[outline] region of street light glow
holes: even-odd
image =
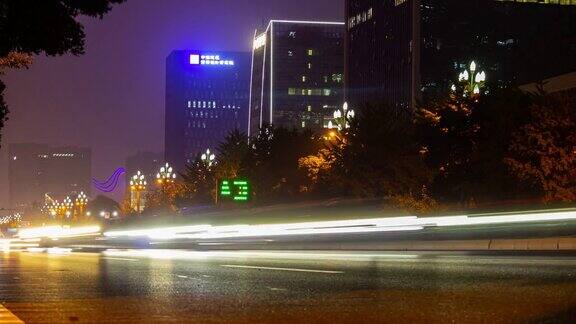
[[[141,171],[137,171],[136,175],[133,175],[130,181],[130,191],[131,195],[130,204],[131,209],[137,212],[142,212],[144,208],[142,200],[142,192],[146,191],[147,182],[145,176]],[[112,215],[115,216],[117,215]]]
[[[215,162],[216,156],[209,150],[211,149],[207,149],[206,152],[201,155],[201,160],[209,167],[211,167]]]
[[[68,237],[72,237],[85,236],[89,235],[91,236],[100,234],[100,227],[98,226],[73,227],[53,226],[46,226],[48,227],[43,227],[22,229],[18,231],[17,237],[24,239],[33,239],[46,238],[55,239]]]
[[[458,76],[458,80],[463,86],[463,97],[476,97],[482,93],[481,89],[483,88],[487,78],[485,71],[478,71],[478,64],[473,60],[469,65],[468,69],[461,72]],[[452,92],[458,91],[456,85],[452,85],[450,88]]]
[[[173,172],[173,168],[168,164],[170,163],[166,163],[165,165],[160,168],[160,172],[158,172],[156,176],[158,184],[162,185],[166,183],[170,183],[174,182],[174,179],[176,179],[176,173]]]
[[[355,111],[349,108],[348,103],[344,102],[341,109],[337,109],[333,112],[333,116],[334,122],[328,120],[327,128],[329,129],[336,128],[340,131],[350,127],[349,121],[355,117]]]

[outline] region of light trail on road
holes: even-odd
[[[438,217],[418,217],[414,216],[347,220],[254,225],[247,225],[243,224],[223,226],[200,225],[116,231],[108,231],[103,233],[104,237],[113,238],[125,237],[130,238],[146,237],[152,240],[166,240],[189,239],[201,240],[235,238],[258,238],[280,236],[306,236],[324,234],[349,234],[391,232],[412,232],[435,227],[461,227],[485,225],[514,224],[522,224],[540,222],[549,223],[576,220],[576,210],[552,210],[550,211],[528,212],[514,214],[506,213],[501,215],[491,214],[481,216],[475,215],[442,216]]]

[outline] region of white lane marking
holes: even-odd
[[[234,265],[221,265],[222,267],[233,268],[253,269],[268,270],[288,271],[299,272],[323,273],[330,274],[339,274],[344,273],[343,271],[323,270],[306,269],[292,268],[267,267],[254,266]]]
[[[209,278],[213,277],[212,276],[208,275],[202,275],[202,277]]]
[[[17,317],[11,312],[2,305],[0,303],[0,323],[5,324],[23,324],[24,322]]]
[[[102,259],[108,260],[112,260],[125,261],[137,262],[140,260],[136,259],[125,258],[111,257],[102,257]]]
[[[188,276],[182,275],[177,275],[177,277],[182,278],[188,278]]]
[[[268,288],[272,291],[286,291],[287,289],[280,288],[270,287]]]

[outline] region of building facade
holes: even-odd
[[[242,130],[246,129],[247,112],[249,96],[250,60],[250,54],[242,52],[173,51],[167,59],[166,66],[165,138],[165,160],[175,167],[176,171],[183,171],[186,164],[194,160],[200,154],[207,149],[215,151],[227,134],[235,129]]]
[[[347,98],[353,106],[360,106],[366,103],[383,104],[410,111],[419,101],[446,91],[457,79],[458,74],[473,60],[486,72],[489,86],[519,85],[547,78],[576,70],[576,0],[521,1],[499,0],[346,0],[346,72]]]
[[[248,134],[255,135],[263,125],[272,125],[281,127],[321,129],[327,126],[335,109],[341,106],[344,100],[344,23],[331,22],[291,21],[271,20],[264,30],[256,30],[253,42],[251,86],[250,91],[250,106],[248,124]]]
[[[70,147],[56,147],[40,144],[9,144],[9,188],[11,207],[20,210],[31,207],[35,203],[42,205],[46,194],[54,197],[63,197],[83,192],[89,195],[91,191],[91,152],[90,148]]]

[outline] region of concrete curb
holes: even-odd
[[[576,251],[576,237],[559,237],[557,238],[513,239],[457,240],[429,241],[402,241],[380,242],[309,242],[305,243],[275,242],[268,244],[241,244],[235,243],[212,246],[207,250],[300,250],[340,250],[389,251]]]

